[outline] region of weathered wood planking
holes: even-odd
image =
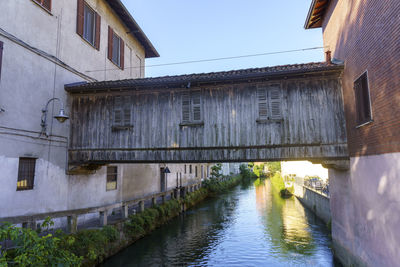
[[[299,159],[348,159],[345,125],[340,79],[336,76],[321,77],[286,79],[271,81],[244,83],[231,83],[207,86],[193,86],[189,89],[183,88],[168,88],[153,90],[131,90],[86,94],[72,94],[71,119],[71,140],[69,152],[69,164],[101,164],[115,162],[201,162],[236,161],[294,160]],[[257,87],[270,87],[272,83],[280,85],[282,120],[257,121],[258,117]],[[186,90],[197,90],[201,89],[202,124],[182,127],[182,93]],[[115,96],[130,96],[131,121],[133,129],[113,130],[113,113]]]

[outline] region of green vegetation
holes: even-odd
[[[268,162],[266,163],[265,163],[267,167],[269,172],[269,176],[271,177],[275,175],[277,172],[281,172],[281,163],[279,162]]]
[[[265,177],[264,169],[265,165],[263,164],[259,164],[261,165],[255,165],[253,169],[254,174],[259,178],[261,178]]]
[[[8,223],[0,225],[0,240],[10,240],[12,244],[11,246],[0,247],[0,267],[11,266],[78,266],[82,263],[82,258],[65,248],[64,244],[71,244],[75,243],[74,237],[64,238],[62,231],[58,231],[54,234],[39,235],[37,231],[32,230],[28,228],[22,228],[16,227]],[[40,228],[47,229],[54,224],[47,218],[42,224]]]
[[[106,226],[100,229],[88,229],[82,230],[75,234],[66,234],[59,230],[54,234],[40,235],[39,233],[43,228],[46,232],[53,224],[49,218],[39,227],[40,231],[36,231],[26,228],[15,227],[10,224],[4,224],[0,226],[0,240],[12,240],[12,247],[0,247],[0,267],[11,266],[93,266],[103,261],[106,257],[115,252],[139,239],[179,214],[183,209],[188,209],[209,196],[214,196],[227,191],[240,183],[243,178],[247,179],[255,175],[246,167],[247,171],[243,174],[231,178],[223,177],[220,172],[222,166],[219,163],[212,168],[212,178],[204,182],[204,186],[200,189],[192,193],[188,193],[184,199],[178,200],[173,199],[161,205],[146,209],[144,212],[129,216],[128,220],[121,224]]]
[[[278,190],[282,198],[283,197],[289,197],[293,195],[294,191],[294,185],[293,185],[290,187],[286,187],[285,184],[284,180],[280,173],[280,172],[277,171],[271,178],[271,183],[274,189]]]

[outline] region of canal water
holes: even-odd
[[[331,240],[326,226],[294,198],[282,199],[276,191],[272,188],[269,180],[257,180],[253,183],[239,186],[229,193],[207,200],[165,225],[108,260],[102,265],[107,267],[124,266],[334,266],[331,248]]]

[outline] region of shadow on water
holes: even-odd
[[[196,208],[189,211],[165,225],[105,262],[102,266],[238,266],[333,266],[332,254],[330,248],[331,242],[326,227],[303,207],[295,198],[283,199],[271,187],[269,180],[258,180],[249,183],[240,185],[234,190],[217,198],[208,199]]]

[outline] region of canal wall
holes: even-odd
[[[299,200],[302,204],[314,212],[316,216],[323,220],[327,224],[331,222],[330,199],[326,196],[317,191],[312,189],[305,186],[301,183],[295,182],[294,185],[294,194]]]

